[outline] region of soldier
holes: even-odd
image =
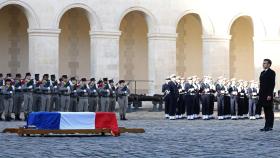
[[[209,113],[210,109],[210,88],[211,88],[209,84],[209,80],[208,76],[204,76],[204,79],[202,84],[201,85],[200,90],[201,94],[202,110],[203,120],[207,120],[211,119],[209,117],[210,111]]]
[[[193,84],[193,86],[195,90],[195,94],[196,92],[194,99],[194,119],[198,119],[200,118],[199,113],[200,115],[200,93],[199,93],[201,85],[200,87],[200,81],[198,77],[197,76],[193,76],[193,81],[194,79]]]
[[[213,116],[214,112],[214,109],[215,95],[214,96],[215,90],[215,83],[214,85],[213,80],[211,76],[207,76],[209,77],[210,93],[210,98],[209,113],[209,117],[210,119],[214,119],[214,114]]]
[[[43,76],[42,83],[40,86],[41,92],[42,92],[41,97],[41,111],[48,111],[48,112],[50,111],[51,99],[51,91],[52,87],[51,82],[49,79],[49,75],[48,74],[44,74]]]
[[[223,77],[219,77],[216,85],[217,100],[218,112],[218,120],[222,120],[224,119],[225,99],[224,101],[225,92],[226,89],[223,82]]]
[[[246,103],[246,99],[245,101],[246,94],[246,90],[243,84],[244,81],[243,80],[239,80],[238,84],[240,85],[237,86],[238,90],[238,114],[239,118],[243,119],[244,118],[243,114],[245,114],[245,110],[246,110],[245,108],[249,105],[247,104]]]
[[[33,111],[39,111],[41,106],[41,91],[40,86],[42,82],[39,79],[40,75],[39,77],[39,74],[35,74],[35,80],[33,88],[34,88],[33,91]]]
[[[60,99],[58,87],[58,80],[57,82],[56,77],[53,73],[53,75],[51,75],[51,81],[50,81],[52,86],[51,93],[50,109],[50,111],[58,111],[60,110],[60,106],[59,103],[60,103],[59,99]]]
[[[225,87],[224,103],[224,118],[226,119],[230,119],[231,117],[231,110],[230,99],[230,95],[228,91],[230,86],[230,82],[225,78],[223,79],[223,83]]]
[[[20,113],[22,112],[23,96],[22,86],[23,84],[21,78],[21,74],[16,74],[16,76],[14,82],[15,92],[13,98],[14,98],[13,102],[14,104],[13,113],[15,113],[15,120],[19,120],[23,119],[23,114],[20,119]]]
[[[254,120],[256,119],[255,115],[257,102],[258,102],[258,92],[259,90],[257,85],[254,81],[253,79],[251,82],[250,80],[250,86],[247,90],[248,94],[247,93],[249,100],[249,118],[250,120]]]
[[[2,88],[4,87],[5,83],[4,78],[3,80],[3,75],[4,74],[0,73],[0,116],[3,116],[2,115],[2,114],[4,110],[3,99]],[[0,117],[0,121],[1,120],[3,119]]]
[[[164,103],[165,107],[165,118],[168,119],[169,117],[169,107],[170,101],[169,94],[170,92],[168,84],[170,82],[170,78],[168,78],[170,77],[166,78],[165,82],[162,86],[162,90]]]
[[[127,85],[125,85],[125,81],[124,80],[120,80],[119,82],[118,93],[117,91],[118,97],[119,110],[120,120],[127,120],[126,117],[126,111],[128,103],[128,97],[130,93],[130,91]]]
[[[179,92],[179,96],[177,104],[176,119],[182,119],[183,117],[184,112],[185,114],[184,101],[184,97],[185,93],[184,86],[184,82],[185,82],[183,78],[182,80],[182,78],[178,76],[176,79],[177,87]]]
[[[111,79],[110,81],[109,79],[110,88],[111,86],[110,90],[109,103],[109,110],[107,111],[111,112],[115,112],[116,100],[116,87],[115,87],[113,79]]]
[[[106,78],[104,78],[103,81],[104,82],[103,86],[100,90],[101,96],[101,111],[104,112],[108,112],[109,107],[109,103],[110,89],[111,89],[109,84],[108,83],[108,79]]]
[[[79,96],[78,111],[79,112],[87,112],[88,110],[88,102],[89,88],[88,84],[85,82],[87,82],[86,78],[82,78],[81,81],[81,83],[78,89],[77,88],[77,92]]]
[[[177,118],[175,117],[176,111],[177,103],[179,95],[178,86],[177,88],[176,81],[176,74],[175,76],[174,74],[170,76],[171,80],[168,85],[169,86],[170,94],[170,102],[169,106],[170,104],[169,111],[170,109],[169,114],[169,118],[170,120],[174,120]]]
[[[13,117],[12,115],[13,105],[14,85],[13,87],[11,79],[7,78],[5,81],[5,85],[2,90],[3,97],[4,111],[1,118],[4,120],[10,121]]]
[[[63,75],[62,77],[62,81],[59,86],[59,92],[61,96],[60,99],[60,103],[61,109],[59,109],[63,112],[67,112],[69,111],[70,103],[70,94],[71,90],[70,86],[71,86],[68,80],[68,79],[67,75]]]
[[[73,112],[77,112],[78,110],[78,92],[77,94],[78,85],[77,81],[75,77],[71,77],[70,82],[69,80],[70,84],[71,91],[70,96],[70,104],[69,111]]]
[[[98,92],[99,96],[98,97],[98,102],[97,111],[101,111],[101,96],[102,98],[101,90],[104,84],[102,80],[100,79],[97,84],[98,86]]]
[[[95,112],[97,111],[98,103],[99,96],[98,91],[98,87],[96,83],[94,82],[96,82],[95,78],[91,78],[90,80],[89,87],[90,88],[89,93],[89,111],[91,112]]]
[[[238,111],[238,89],[236,85],[236,79],[234,78],[232,79],[231,80],[231,84],[228,91],[229,91],[230,97],[231,113],[231,119],[234,120],[238,119],[238,115],[237,117]]]
[[[27,118],[28,114],[32,111],[33,103],[33,97],[32,93],[34,84],[34,80],[32,78],[31,80],[31,75],[30,73],[26,73],[23,86],[24,98],[24,102],[23,107],[25,114],[25,119]]]
[[[188,81],[185,85],[185,88],[184,88],[186,92],[185,98],[185,102],[187,118],[189,120],[193,120],[194,118],[194,104],[196,92],[195,91],[195,87],[193,85],[193,79],[194,78],[190,77],[189,76]]]

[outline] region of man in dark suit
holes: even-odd
[[[259,100],[259,104],[264,108],[265,118],[265,125],[263,129],[260,130],[262,131],[271,131],[273,128],[274,119],[273,104],[273,93],[275,85],[275,77],[276,75],[274,71],[270,69],[272,62],[270,59],[264,59],[263,64],[264,71],[262,71],[259,79],[260,81]]]

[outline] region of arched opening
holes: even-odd
[[[120,39],[119,69],[120,79],[131,80],[144,80],[137,82],[137,93],[148,93],[148,82],[144,82],[149,79],[148,74],[148,38],[147,40],[148,27],[145,13],[138,11],[133,11],[125,15],[121,22],[120,29],[122,33]],[[135,86],[131,86],[132,90]]]
[[[1,50],[0,67],[0,73],[10,73],[14,74],[19,73],[26,73],[28,70],[29,61],[28,40],[28,35],[27,31],[28,27],[28,21],[26,15],[25,15],[21,6],[11,4],[4,7],[0,10],[0,46]]]
[[[88,19],[86,15],[86,10],[79,8],[72,8],[65,13],[62,17],[59,24],[61,31],[59,39],[59,75],[66,74],[78,77],[78,78],[85,77],[89,78],[91,76],[90,73],[90,35],[89,37],[90,25]]]
[[[183,76],[191,76],[193,75],[202,76],[203,70],[202,65],[203,67],[202,60],[203,62],[202,49],[202,25],[201,20],[198,14],[195,14],[191,13],[193,14],[188,14],[182,17],[179,22],[177,26],[177,33],[178,35],[176,43],[176,71],[178,75]]]
[[[233,23],[230,30],[230,33],[232,37],[230,43],[230,77],[233,77],[241,79],[250,80],[254,79],[254,58],[253,39],[254,33],[252,20],[250,17],[246,16],[242,16],[238,18],[233,22]]]

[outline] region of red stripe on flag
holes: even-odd
[[[95,123],[95,128],[98,129],[102,129],[106,128],[107,129],[111,129],[112,132],[116,135],[120,134],[119,133],[119,130],[117,121],[116,114],[112,112],[96,112]]]

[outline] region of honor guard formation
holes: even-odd
[[[92,78],[88,81],[85,77],[78,81],[74,76],[69,79],[67,75],[63,75],[58,81],[55,75],[44,74],[41,80],[39,74],[35,74],[35,78],[33,79],[30,73],[27,73],[23,79],[21,74],[17,74],[13,79],[11,74],[7,74],[5,78],[0,73],[0,120],[25,120],[30,112],[44,111],[49,112],[55,111],[70,112],[113,112],[115,111],[116,103],[118,101],[120,120],[126,120],[126,110],[128,102],[128,96],[130,92],[129,88],[125,81],[121,80],[115,84],[114,80],[106,78],[97,82],[95,78]]]
[[[166,82],[162,86],[163,97],[165,104],[165,118],[172,120],[181,119],[185,118],[189,120],[199,119],[202,118],[204,120],[214,119],[214,102],[217,102],[217,117],[219,120],[230,119],[234,120],[239,119],[249,119],[253,120],[261,118],[262,107],[256,103],[258,103],[258,94],[259,90],[258,86],[258,82],[252,81],[237,80],[233,78],[229,80],[223,77],[219,77],[215,83],[211,76],[204,76],[201,81],[197,76],[188,77],[186,81],[185,78],[179,77],[175,75],[171,75],[170,77],[166,78]],[[200,110],[203,113],[201,118]]]

